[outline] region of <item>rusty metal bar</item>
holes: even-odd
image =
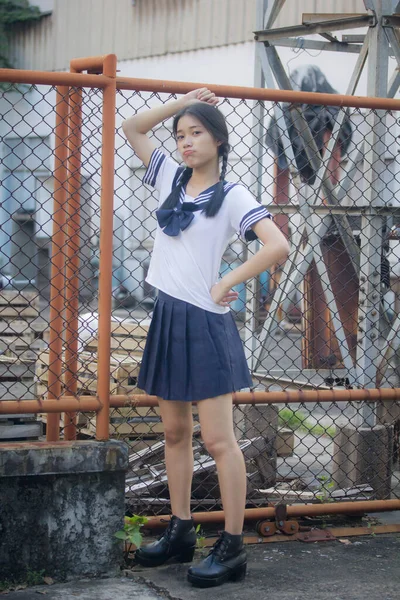
[[[328,390],[295,390],[263,392],[259,391],[253,392],[238,392],[233,394],[233,404],[274,404],[318,402],[328,403],[336,401],[340,401],[357,402],[365,400],[370,401],[383,401],[385,400],[400,401],[400,388],[380,388],[382,389]],[[110,406],[115,407],[121,407],[131,404],[137,406],[146,407],[157,406],[157,397],[144,394],[140,395],[112,395],[110,398]]]
[[[99,289],[98,356],[97,370],[98,380],[97,394],[101,404],[101,409],[97,415],[96,426],[96,439],[101,440],[109,439],[109,418],[110,394],[109,387],[111,332],[112,286],[113,219],[114,175],[116,91],[116,74],[117,60],[115,55],[109,55],[104,63],[104,74],[108,77],[109,85],[103,90],[103,118],[102,151],[101,198],[100,261]]]
[[[67,224],[66,233],[67,237],[66,244],[66,269],[65,274],[67,282],[65,300],[65,319],[66,323],[65,342],[65,395],[77,396],[78,342],[79,277],[80,225],[80,197],[81,175],[82,107],[82,90],[72,88],[69,100],[69,137],[68,178],[66,212]],[[76,413],[70,412],[64,412],[64,440],[76,440]]]
[[[65,256],[64,251],[66,214],[64,209],[66,197],[67,167],[68,109],[68,87],[61,86],[57,89],[56,100],[55,155],[54,173],[53,220],[53,227],[51,257],[50,306],[49,374],[48,379],[48,397],[50,401],[61,396],[62,350],[62,338],[64,297],[65,277]],[[49,415],[46,433],[48,441],[55,441],[59,439],[59,414]]]
[[[223,97],[303,104],[325,104],[331,106],[394,110],[400,110],[400,100],[385,98],[304,92],[237,86],[228,86],[204,83],[193,83],[175,81],[117,77],[116,82],[116,87],[121,90],[146,91],[157,93],[172,93],[183,94],[200,87],[207,87],[219,96]],[[0,69],[0,81],[12,83],[19,83],[51,85],[64,85],[94,88],[106,88],[109,83],[109,77],[105,75],[105,70],[113,68],[106,66],[112,64],[114,55],[108,55],[104,58],[104,75],[97,75],[78,73],[71,73],[36,71],[12,69]],[[91,67],[89,63],[85,63],[86,68],[95,70],[99,65],[95,61]],[[79,60],[76,64],[80,67]]]
[[[316,516],[330,514],[357,514],[369,512],[380,512],[400,510],[400,500],[378,500],[374,501],[365,501],[343,502],[320,504],[287,505],[287,517],[293,517]],[[257,520],[275,518],[276,514],[275,507],[245,509],[245,520]],[[224,521],[225,516],[224,511],[214,511],[210,512],[198,512],[192,514],[195,523],[220,523]],[[149,517],[149,520],[146,524],[146,528],[154,528],[165,527],[165,522],[170,520],[170,515],[160,515],[156,517]]]
[[[56,72],[38,71],[10,69],[0,69],[0,81],[11,83],[31,84],[56,86],[61,85],[84,87],[93,88],[105,88],[108,83],[108,78],[101,75],[81,74]]]
[[[98,398],[91,396],[84,396],[78,397],[64,396],[58,399],[39,400],[0,400],[0,414],[20,414],[50,413],[49,418],[52,413],[58,413],[66,411],[75,412],[79,411],[88,412],[95,412],[101,409]],[[48,440],[51,441],[59,441],[57,440]]]
[[[88,57],[72,59],[70,62],[70,69],[72,72],[93,71],[97,71],[105,74],[104,66],[107,61],[111,59],[109,58],[116,55],[101,55],[97,56]]]
[[[380,389],[334,390],[299,390],[264,392],[238,392],[233,394],[233,404],[283,404],[317,402],[322,403],[341,402],[339,401],[359,402],[364,400],[377,402],[390,401],[400,401],[400,388],[384,388]],[[47,401],[3,399],[0,402],[0,414],[52,412],[47,410]],[[109,406],[115,408],[130,406],[145,407],[151,407],[158,406],[157,396],[149,396],[145,394],[133,394],[131,395],[109,395]],[[60,404],[60,411],[76,411],[80,401],[84,403],[96,401],[96,407],[89,410],[99,411],[102,405],[100,401],[91,396],[61,396],[59,400]]]
[[[183,94],[200,87],[207,87],[217,95],[223,97],[303,104],[325,104],[331,106],[363,108],[390,110],[400,110],[400,100],[389,98],[374,98],[363,96],[355,96],[336,94],[328,94],[269,89],[239,86],[228,86],[204,83],[191,83],[175,81],[117,77],[116,82],[116,87],[121,90],[146,91],[157,93],[170,93]],[[10,69],[0,69],[0,81],[12,83],[19,83],[51,85],[64,85],[94,88],[106,88],[109,83],[109,78],[105,75],[97,75],[78,73],[64,73]],[[105,56],[104,69],[113,61],[113,55]],[[97,67],[95,62],[93,68]]]
[[[293,103],[294,104],[310,104],[334,106],[391,110],[400,110],[400,100],[370,97],[295,91],[248,87],[218,85],[214,84],[178,82],[166,80],[140,79],[118,77],[116,84],[118,90],[145,91],[159,93],[168,93],[185,94],[200,87],[207,87],[219,97],[236,98],[242,99]]]

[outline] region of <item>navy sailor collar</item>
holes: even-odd
[[[189,197],[192,201],[186,202],[186,192],[184,188],[181,188],[180,193],[179,203],[174,209],[164,209],[160,208],[156,212],[158,223],[165,234],[174,237],[178,236],[180,232],[185,230],[193,221],[195,212],[203,210],[205,206],[209,201],[214,193],[217,182],[202,192],[195,198]],[[239,184],[223,181],[224,198],[230,189]],[[179,185],[180,177],[184,169],[175,176],[172,187]]]
[[[202,204],[208,201],[212,196],[219,181],[202,192],[195,198],[188,195],[192,202],[196,204]],[[172,188],[179,185],[182,175],[185,169],[184,167],[180,167],[177,172],[175,176],[173,181]],[[235,183],[231,183],[224,180],[224,197],[230,189],[239,184]],[[186,184],[184,188],[181,188],[180,195],[180,202],[182,205],[185,201],[186,195]]]

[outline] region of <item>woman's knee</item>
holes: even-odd
[[[174,423],[170,425],[164,425],[164,433],[165,441],[168,446],[172,446],[187,443],[191,443],[192,437],[192,425],[188,423]]]
[[[203,440],[208,453],[212,456],[212,458],[216,459],[228,452],[230,453],[240,451],[236,439],[232,436],[228,436],[224,437],[214,436],[206,437],[208,436],[203,436]]]

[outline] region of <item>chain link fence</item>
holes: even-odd
[[[235,433],[245,457],[248,477],[248,508],[278,502],[297,503],[400,498],[399,438],[400,434],[400,407],[398,401],[363,401],[302,402],[303,391],[336,391],[400,387],[399,329],[400,325],[400,183],[397,114],[390,111],[248,100],[225,97],[219,107],[228,121],[231,148],[227,180],[244,183],[271,212],[291,243],[289,260],[236,289],[240,293],[232,308],[253,376],[254,390],[297,393],[297,402],[234,405]],[[8,85],[1,92],[0,317],[0,400],[47,398],[53,364],[48,357],[53,313],[50,308],[53,254],[63,254],[63,270],[79,259],[78,279],[73,286],[69,277],[61,290],[62,306],[56,333],[62,341],[61,395],[96,396],[99,338],[100,205],[102,150],[102,90],[67,88],[62,100],[72,103],[73,93],[81,92],[82,123],[72,120],[68,138],[59,142],[67,145],[74,135],[81,135],[78,162],[67,161],[68,198],[77,194],[79,202],[74,209],[62,206],[61,227],[66,233],[66,245],[54,247],[54,195],[61,184],[55,176],[57,90],[50,86]],[[110,395],[142,395],[136,384],[156,292],[145,282],[156,228],[156,196],[142,181],[144,169],[122,133],[121,122],[136,112],[169,101],[173,94],[117,90],[117,121],[115,155],[111,338],[109,389]],[[130,467],[126,480],[127,507],[134,513],[165,514],[169,501],[164,458],[163,424],[157,407],[136,406],[127,400],[126,406],[110,409],[109,435],[130,445]],[[194,403],[194,469],[191,510],[215,510],[221,507],[215,463],[204,449],[197,410]],[[0,441],[41,439],[46,432],[48,414],[0,416]],[[235,236],[224,254],[220,275],[236,267],[257,250],[257,241],[245,244]],[[79,412],[60,421],[60,438],[72,421],[78,439],[92,439],[96,432],[96,413]],[[154,142],[179,161],[168,121],[152,131]],[[78,306],[78,328],[75,337],[68,333],[68,309]],[[76,377],[71,356],[66,345],[75,343]],[[74,224],[77,228],[77,236],[71,241]]]

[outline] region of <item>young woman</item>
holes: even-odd
[[[242,536],[246,495],[246,475],[244,459],[234,436],[232,412],[232,392],[253,386],[241,342],[229,305],[239,296],[232,288],[266,270],[288,255],[288,242],[272,221],[270,213],[262,207],[243,185],[225,182],[229,148],[227,127],[223,114],[215,107],[219,100],[206,88],[201,88],[159,107],[144,111],[123,122],[123,130],[134,151],[147,167],[144,182],[157,190],[159,195],[158,224],[147,280],[158,292],[137,386],[158,398],[165,435],[165,455],[172,514],[168,529],[158,541],[136,551],[136,561],[145,566],[160,565],[172,558],[182,561],[192,561],[197,538],[190,513],[190,502],[193,467],[192,436],[192,402],[197,401],[203,442],[216,463],[225,519],[225,529],[206,559],[189,569],[188,580],[199,588],[218,585],[226,581],[243,579],[246,572],[246,556]],[[217,281],[222,255],[236,231],[246,240],[259,238],[264,246],[247,261]],[[172,115],[174,135],[179,153],[186,166],[181,166],[154,146],[146,133]]]

